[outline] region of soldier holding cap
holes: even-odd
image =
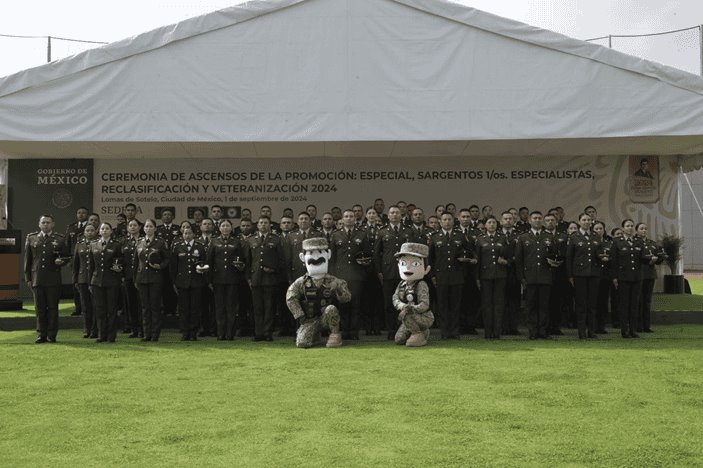
[[[24,270],[25,282],[32,287],[34,296],[38,336],[35,343],[55,342],[58,329],[58,306],[62,281],[60,268],[65,264],[68,253],[64,236],[53,231],[55,223],[52,215],[41,215],[39,222],[40,231],[31,233],[27,236],[25,248]]]
[[[100,236],[98,240],[91,242],[90,247],[90,265],[93,306],[97,323],[98,335],[96,342],[115,342],[116,336],[116,320],[122,276],[122,245],[120,241],[112,239],[112,226],[104,221],[100,226],[99,232]]]
[[[135,257],[136,282],[140,295],[140,302],[142,309],[142,313],[144,337],[141,341],[158,341],[161,330],[161,306],[163,278],[162,271],[169,263],[169,253],[164,240],[155,238],[156,225],[153,220],[147,219],[143,226],[146,236],[137,242],[137,253]]]
[[[173,246],[169,263],[169,271],[172,283],[177,294],[179,312],[181,323],[182,341],[198,341],[196,336],[200,325],[202,290],[206,283],[206,250],[204,244],[194,239],[194,234],[189,223],[182,232],[183,240]]]
[[[331,255],[326,238],[312,238],[303,241],[303,252],[299,255],[301,260],[306,265],[307,273],[295,280],[288,289],[286,296],[287,305],[299,325],[296,338],[296,346],[302,348],[309,348],[321,342],[320,335],[323,327],[330,331],[326,346],[330,348],[341,346],[343,342],[340,332],[340,315],[336,304],[350,302],[351,294],[345,281],[328,274],[328,268]]]
[[[426,262],[429,252],[429,246],[419,243],[403,243],[400,251],[395,256],[398,260],[398,266],[401,279],[392,298],[393,304],[398,313],[398,319],[401,324],[394,337],[396,344],[411,347],[418,347],[426,345],[430,334],[430,328],[435,320],[430,308],[430,297],[428,285],[423,279],[430,269]]]

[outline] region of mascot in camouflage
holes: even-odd
[[[395,309],[399,312],[398,319],[401,324],[395,335],[395,344],[411,347],[420,347],[426,345],[430,334],[430,328],[434,321],[434,317],[430,309],[430,300],[428,284],[424,280],[425,275],[429,272],[430,268],[426,263],[429,252],[428,246],[417,243],[403,243],[399,252],[395,254],[398,264],[401,280],[392,298]]]
[[[311,238],[303,241],[302,246],[303,251],[300,255],[300,259],[306,266],[307,274],[295,280],[287,290],[286,299],[287,305],[299,325],[296,337],[296,346],[300,348],[309,348],[321,343],[321,334],[323,327],[329,330],[329,336],[326,344],[328,348],[338,347],[343,344],[340,332],[340,314],[335,304],[350,302],[351,294],[346,282],[327,273],[331,254],[327,240],[323,238]]]

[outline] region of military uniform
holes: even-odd
[[[651,332],[651,304],[654,285],[657,277],[656,267],[654,266],[663,263],[666,254],[659,245],[653,240],[646,238],[642,238],[644,245],[644,259],[642,265],[642,291],[640,303],[640,313],[638,331]],[[654,265],[649,262],[654,255],[657,259]]]
[[[508,238],[497,232],[492,235],[487,233],[478,237],[475,246],[475,254],[477,261],[476,267],[481,285],[481,303],[483,312],[484,334],[485,339],[499,339],[502,331],[502,318],[505,305],[505,287],[508,274],[507,265],[499,262],[501,258],[507,262],[512,258],[512,245]]]
[[[216,304],[213,290],[206,286],[202,288],[201,328],[199,336],[217,336]],[[219,238],[216,236],[209,236],[201,234],[195,239],[204,245],[207,251],[214,239]]]
[[[446,234],[443,229],[432,234],[430,238],[429,263],[432,267],[430,273],[436,282],[438,308],[440,312],[440,323],[443,339],[458,339],[460,335],[460,312],[462,288],[464,277],[462,271],[462,263],[458,262],[460,257],[468,258],[470,250],[469,241],[460,230],[454,229]]]
[[[125,305],[126,319],[132,332],[129,338],[143,337],[143,329],[141,313],[141,308],[139,302],[139,294],[135,282],[136,271],[135,264],[136,249],[138,238],[130,235],[121,241],[122,245],[123,273],[124,280],[123,289],[123,304]]]
[[[127,220],[126,222],[118,224],[113,231],[113,234],[118,238],[126,238],[129,234],[127,230],[127,225],[132,220]],[[144,223],[135,218],[134,220],[138,223],[139,227],[139,235],[144,236],[145,234],[143,229]]]
[[[385,326],[388,333],[388,339],[394,339],[395,333],[397,329],[397,315],[392,303],[392,297],[400,280],[395,254],[399,252],[402,244],[408,242],[412,242],[412,233],[411,229],[404,225],[394,226],[389,224],[378,231],[374,247],[374,264],[376,273],[381,273],[383,277],[382,283],[385,317]]]
[[[84,338],[97,338],[97,323],[94,316],[92,295],[90,291],[91,272],[90,269],[90,251],[91,253],[90,241],[83,239],[75,245],[72,263],[72,282],[78,293],[79,300],[81,304],[81,308],[84,321]]]
[[[623,338],[638,337],[637,331],[639,327],[640,305],[640,299],[642,284],[642,270],[641,265],[645,257],[645,244],[640,238],[634,237],[626,238],[614,238],[611,253],[611,265],[613,278],[617,279],[618,285],[619,309],[621,334]]]
[[[83,236],[84,229],[87,224],[87,220],[81,222],[77,221],[69,224],[66,230],[65,238],[67,246],[67,250],[72,256],[75,251],[75,247]],[[71,315],[77,316],[83,314],[82,306],[83,306],[79,290],[75,282],[74,284],[74,298],[75,312]]]
[[[239,292],[244,278],[246,244],[243,239],[237,237],[229,236],[227,237],[213,238],[207,251],[207,262],[209,266],[208,279],[213,286],[217,327],[217,336],[219,340],[230,340],[234,338],[235,329],[239,328],[240,296]],[[244,269],[241,270],[234,265],[235,260],[241,262]]]
[[[316,280],[307,274],[295,280],[287,290],[286,299],[287,304],[293,316],[300,324],[296,337],[296,346],[302,348],[309,348],[321,343],[321,332],[323,327],[329,330],[331,334],[339,334],[340,318],[339,311],[335,304],[350,302],[351,294],[345,281],[328,274]]]
[[[195,240],[188,242],[184,240],[175,245],[172,249],[169,265],[169,271],[172,283],[178,291],[178,307],[181,323],[182,339],[196,341],[196,335],[200,326],[202,294],[203,287],[207,285],[206,274],[197,272],[196,268],[199,263],[206,261],[206,249],[203,244]]]
[[[385,322],[384,311],[385,303],[383,293],[383,287],[377,276],[373,259],[372,264],[365,267],[364,286],[364,295],[362,299],[362,315],[361,319],[367,335],[371,336],[376,335],[380,335]],[[371,225],[366,223],[361,226],[366,235],[372,250],[375,245],[379,230],[383,227],[380,225]]]
[[[434,316],[430,308],[430,299],[429,288],[427,282],[423,280],[417,281],[408,281],[402,280],[398,285],[392,299],[394,307],[399,313],[410,306],[406,313],[402,314],[401,323],[394,337],[395,343],[399,345],[405,345],[410,337],[414,334],[424,334],[425,341],[429,338],[431,325],[434,323]]]
[[[600,257],[603,248],[601,238],[589,231],[583,232],[579,230],[569,236],[565,264],[567,277],[574,280],[575,307],[577,319],[578,335],[580,339],[596,337],[596,318],[598,291],[600,281],[602,265]]]
[[[550,292],[553,279],[553,274],[547,258],[554,255],[554,237],[543,229],[536,234],[532,229],[518,237],[515,255],[516,269],[518,277],[525,285],[528,319],[528,326],[530,339],[543,338],[549,338],[547,331],[549,315],[549,304]]]
[[[248,278],[251,283],[254,317],[255,340],[265,339],[271,341],[272,335],[274,308],[274,296],[279,276],[285,268],[285,256],[280,238],[272,233],[262,236],[260,232],[247,238],[247,250]]]
[[[116,338],[116,320],[122,276],[122,273],[112,270],[115,265],[122,266],[122,260],[121,243],[114,240],[105,241],[101,239],[90,243],[90,259],[91,281],[93,301],[98,331],[98,342],[114,342]]]
[[[364,230],[353,228],[349,230],[344,228],[332,234],[330,244],[331,249],[330,270],[333,275],[346,281],[351,293],[351,300],[349,304],[341,308],[342,314],[342,330],[344,339],[358,339],[359,323],[364,292],[365,267],[356,262],[360,256],[371,257],[371,246]]]
[[[554,257],[562,261],[560,266],[552,268],[553,280],[550,291],[548,333],[562,336],[561,328],[565,315],[569,324],[575,323],[574,302],[574,288],[568,280],[565,262],[568,240],[568,234],[557,230],[551,231],[543,231],[552,234],[554,243],[552,247],[554,252]]]
[[[136,271],[136,282],[139,292],[140,302],[142,309],[143,328],[145,341],[158,341],[160,335],[162,322],[161,311],[161,302],[163,282],[163,275],[161,270],[168,266],[170,256],[164,240],[160,239],[150,239],[143,237],[137,243],[134,267]],[[148,257],[153,252],[158,252],[160,270],[153,268],[148,264]]]
[[[608,320],[609,306],[609,302],[612,309],[613,315],[617,314],[616,298],[613,293],[614,287],[612,283],[610,264],[610,253],[612,249],[612,238],[608,236],[601,237],[602,250],[601,248],[602,255],[608,257],[608,261],[602,264],[599,281],[596,320],[596,333],[607,333],[605,327]]]
[[[25,247],[24,270],[25,282],[33,288],[37,321],[38,342],[48,341],[52,342],[56,340],[58,329],[58,307],[62,282],[61,277],[61,266],[55,264],[56,256],[69,257],[64,236],[55,232],[46,235],[41,232],[34,232],[27,235]]]
[[[509,263],[506,268],[507,273],[505,291],[505,305],[502,320],[502,332],[506,335],[520,335],[518,328],[520,320],[520,315],[522,296],[522,290],[521,283],[517,276],[514,258],[518,235],[514,229],[507,231],[503,229],[499,232],[503,235],[510,246],[510,258],[507,259]]]
[[[460,268],[463,276],[461,297],[460,314],[459,320],[460,332],[471,334],[477,334],[476,328],[480,328],[482,324],[481,307],[481,293],[478,287],[479,277],[479,273],[476,265],[469,262],[461,264]],[[459,225],[456,229],[463,235],[467,244],[467,251],[470,256],[475,256],[475,247],[478,237],[484,234],[482,230],[475,226],[466,227]]]
[[[172,280],[172,276],[169,271],[170,265],[162,271],[164,283],[163,284],[163,310],[166,315],[175,315],[178,303],[178,299],[174,290]],[[180,230],[178,225],[172,223],[167,225],[163,224],[156,227],[155,237],[164,240],[169,251],[173,250],[174,245],[182,240]]]

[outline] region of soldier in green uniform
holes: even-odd
[[[148,219],[144,223],[143,228],[145,232],[145,236],[139,240],[137,244],[134,265],[136,272],[136,282],[139,293],[142,312],[144,338],[141,340],[146,342],[159,340],[161,329],[161,303],[163,280],[162,270],[169,264],[169,253],[164,240],[155,238],[156,225],[154,220]]]
[[[95,239],[97,232],[95,228],[92,224],[87,224],[84,229],[83,236],[81,240],[77,242],[73,250],[72,273],[72,282],[78,293],[81,304],[81,308],[84,321],[84,333],[83,338],[97,338],[97,324],[95,319],[90,288],[91,273],[90,270],[90,253],[91,249],[90,244]]]
[[[483,314],[484,332],[484,339],[500,339],[502,328],[502,318],[505,305],[505,291],[507,275],[507,267],[512,256],[512,245],[508,239],[497,231],[497,220],[491,214],[483,221],[487,232],[478,236],[475,246],[476,265],[481,286],[481,306]]]
[[[39,220],[40,231],[31,233],[27,237],[25,246],[24,269],[25,282],[32,287],[34,296],[38,336],[35,343],[55,342],[58,331],[58,306],[62,282],[60,270],[70,256],[66,245],[64,235],[54,232],[55,221],[51,215],[42,215]]]
[[[398,312],[398,319],[401,323],[394,337],[396,344],[411,347],[425,346],[430,335],[430,328],[434,322],[434,317],[430,309],[430,297],[428,284],[423,280],[430,269],[426,262],[429,252],[428,245],[417,243],[404,243],[397,255],[399,272],[401,279],[392,298],[394,307]]]
[[[653,240],[647,237],[648,227],[645,223],[638,223],[635,227],[636,236],[644,242],[644,249],[645,255],[642,264],[642,291],[640,303],[640,308],[641,312],[638,322],[638,331],[648,333],[652,333],[651,324],[651,306],[654,284],[657,278],[656,265],[661,264],[664,260],[666,255],[662,248]]]
[[[207,282],[205,265],[206,251],[205,245],[195,239],[189,222],[182,232],[183,240],[172,247],[169,265],[169,270],[173,287],[177,293],[179,314],[181,323],[182,341],[197,341],[197,332],[200,326],[200,321],[202,302],[202,291]],[[228,220],[223,220],[220,225],[220,230]]]
[[[262,215],[257,222],[258,232],[246,239],[248,247],[247,251],[248,279],[252,292],[255,332],[254,341],[273,341],[272,334],[274,310],[274,297],[279,275],[285,270],[285,256],[280,238],[270,231],[270,219]]]
[[[312,238],[303,241],[303,251],[300,255],[300,259],[306,266],[306,274],[295,280],[288,289],[286,297],[287,305],[299,325],[296,337],[296,346],[300,348],[309,348],[321,343],[321,332],[324,327],[330,331],[326,345],[329,348],[342,346],[343,342],[340,332],[340,316],[336,304],[348,303],[352,297],[345,281],[327,273],[331,254],[326,238]]]
[[[82,206],[76,209],[76,221],[67,226],[65,237],[68,252],[73,256],[76,244],[79,242],[84,233],[84,229],[87,224],[89,213],[89,211],[87,207]],[[80,316],[82,313],[82,302],[80,298],[80,293],[74,283],[74,299],[75,311],[70,315],[75,316]]]
[[[135,281],[136,275],[135,263],[136,249],[139,238],[140,224],[134,219],[127,223],[126,229],[127,235],[122,241],[122,252],[123,256],[124,276],[123,294],[126,313],[126,318],[129,322],[129,327],[132,331],[128,338],[143,338],[143,329],[141,312],[141,308],[139,302],[139,293],[137,289]]]
[[[91,242],[90,247],[90,264],[93,304],[97,323],[98,335],[96,342],[115,342],[116,336],[116,321],[123,267],[122,262],[122,245],[120,241],[112,239],[113,230],[109,223],[103,222],[100,227],[98,240]]]
[[[342,219],[343,228],[334,232],[331,236],[331,271],[333,275],[346,281],[352,295],[351,302],[347,305],[341,308],[342,314],[342,325],[343,339],[359,340],[359,321],[364,293],[365,266],[371,263],[371,247],[365,231],[361,229],[356,229],[354,213],[350,210],[344,210]],[[362,259],[369,258],[367,263]]]
[[[518,328],[520,319],[521,297],[521,284],[517,277],[514,259],[515,248],[518,235],[513,226],[515,217],[511,211],[504,211],[501,215],[501,228],[499,232],[503,235],[510,246],[510,256],[508,259],[505,293],[505,305],[502,320],[502,332],[506,335],[520,335]]]
[[[640,306],[640,299],[642,283],[642,274],[641,263],[646,262],[645,255],[645,245],[641,238],[635,237],[634,222],[630,219],[626,219],[621,224],[623,236],[614,238],[611,253],[611,263],[613,283],[617,289],[619,318],[622,338],[639,338],[637,331],[639,326]]]

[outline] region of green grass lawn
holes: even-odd
[[[703,279],[692,279],[688,279],[692,294],[697,295],[703,295]]]
[[[597,341],[577,341],[573,336],[535,342],[519,337],[492,342],[474,338],[453,343],[434,341],[425,349],[408,349],[380,341],[365,341],[338,349],[295,350],[290,338],[268,343],[203,341],[192,343],[179,342],[175,333],[167,333],[161,343],[138,343],[120,336],[117,344],[99,344],[80,338],[80,330],[61,331],[58,344],[33,345],[34,332],[0,332],[0,466],[260,466],[264,467],[353,466],[622,466],[703,466],[703,325],[658,326],[655,333],[638,340],[621,340],[614,331]]]

